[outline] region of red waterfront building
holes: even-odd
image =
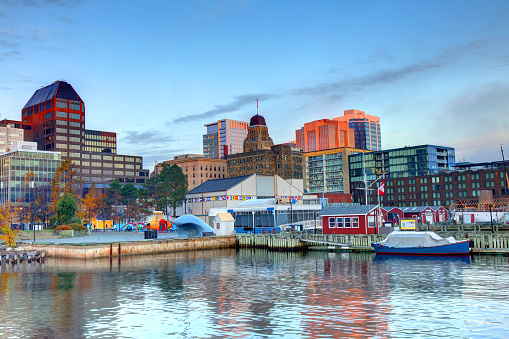
[[[375,234],[379,233],[376,226],[376,222],[378,214],[378,205],[357,205],[355,206],[347,206],[325,207],[321,213],[323,229],[323,234]]]

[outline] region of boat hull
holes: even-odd
[[[372,243],[372,246],[377,254],[398,255],[417,255],[444,256],[467,255],[469,254],[469,240],[464,240],[456,243],[436,246],[428,247],[392,247],[386,246],[376,243]]]

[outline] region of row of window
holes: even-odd
[[[357,217],[329,217],[329,228],[359,228],[359,218]]]

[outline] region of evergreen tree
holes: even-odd
[[[59,199],[56,208],[58,220],[59,224],[70,223],[74,217],[77,210],[77,205],[74,198],[70,194],[66,194]]]

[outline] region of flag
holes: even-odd
[[[382,196],[386,195],[385,194],[385,178],[382,182],[382,183],[378,189],[378,194]]]

